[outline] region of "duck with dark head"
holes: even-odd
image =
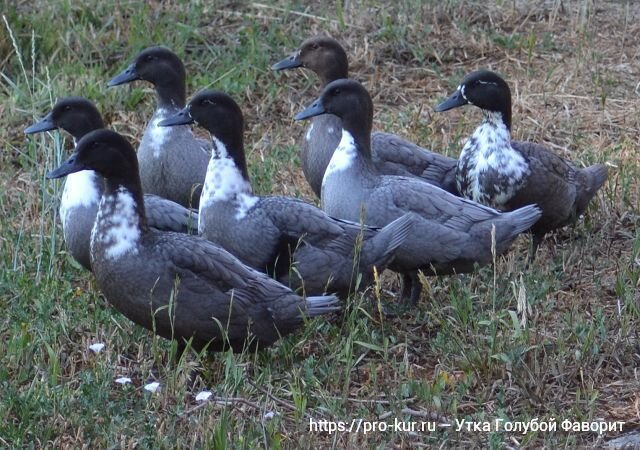
[[[325,314],[339,309],[333,296],[308,297],[304,299],[271,278],[246,266],[223,249],[200,237],[151,229],[147,224],[135,151],[124,137],[110,130],[96,130],[84,136],[69,159],[49,174],[48,178],[58,178],[84,170],[93,170],[105,179],[105,187],[91,237],[91,262],[98,286],[109,303],[134,322],[168,339],[177,339],[180,346],[191,340],[193,348],[217,351],[229,348],[238,351],[244,348],[265,347],[302,325],[305,318]]]
[[[379,230],[353,223],[334,219],[318,208],[299,199],[285,196],[258,196],[253,193],[247,167],[243,140],[244,120],[239,106],[228,94],[213,90],[206,90],[196,94],[182,111],[160,123],[163,127],[195,123],[210,131],[213,143],[213,150],[200,203],[200,217],[199,228],[201,235],[219,244],[250,266],[270,274],[283,283],[311,294],[335,292],[346,298],[356,287],[364,288],[373,282],[374,266],[379,271],[384,270],[395,255],[396,250],[409,235],[413,223],[410,215],[401,217]]]
[[[93,171],[86,170],[70,174],[66,179],[60,204],[60,214],[65,242],[72,257],[85,268],[91,271],[90,258],[90,236],[98,209],[98,205],[104,188],[104,179]],[[91,131],[104,128],[104,122],[95,105],[90,101],[82,97],[66,97],[59,100],[44,118],[25,129],[26,135],[59,129],[71,133],[75,143]],[[177,203],[152,194],[144,194],[144,201],[150,226],[159,230],[197,233],[197,211],[183,207]]]
[[[455,176],[456,160],[452,158],[424,149],[396,135],[375,131],[371,136],[371,160],[379,172],[384,174],[416,177],[456,194]],[[320,197],[323,176],[333,154],[341,139],[342,123],[338,117],[332,114],[325,114],[313,118],[300,145],[300,157],[303,171],[306,178],[316,195]],[[337,40],[325,36],[317,36],[305,40],[299,49],[286,58],[272,66],[275,71],[302,67],[310,70],[317,74],[323,87],[336,80],[348,77],[348,59],[345,51]]]
[[[141,181],[144,192],[155,194],[174,201],[184,206],[197,208],[210,154],[210,147],[208,141],[196,138],[189,127],[162,128],[157,123],[175,113],[185,106],[186,98],[186,74],[184,66],[179,57],[169,49],[162,47],[149,47],[138,54],[130,65],[118,75],[109,81],[108,86],[116,86],[139,80],[147,81],[153,85],[157,95],[157,104],[156,109],[144,132],[138,151]]]
[[[365,223],[377,226],[383,226],[405,213],[411,212],[417,215],[412,236],[400,247],[390,268],[404,274],[403,298],[414,304],[419,298],[421,286],[416,273],[421,270],[429,274],[445,275],[472,271],[476,264],[483,265],[491,262],[494,254],[504,253],[518,235],[538,220],[540,212],[536,206],[528,206],[509,213],[502,213],[482,205],[453,195],[435,186],[415,178],[387,175],[381,173],[372,161],[370,136],[373,117],[373,103],[367,90],[357,81],[342,78],[327,85],[318,99],[294,118],[300,120],[328,113],[341,117],[343,127],[341,140],[325,172],[322,184],[322,207],[330,215],[349,220],[358,220],[363,214]]]
[[[440,112],[470,104],[482,109],[483,120],[463,147],[458,162],[456,173],[457,186],[460,193],[467,198],[502,211],[512,211],[526,205],[536,204],[542,211],[541,219],[532,226],[533,242],[532,258],[546,233],[574,222],[586,209],[589,202],[607,179],[607,169],[602,163],[579,169],[575,164],[560,157],[545,147],[536,143],[511,140],[512,122],[512,106],[510,89],[505,80],[496,73],[486,70],[479,70],[466,76],[451,96],[436,107],[436,111]]]

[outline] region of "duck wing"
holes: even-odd
[[[236,258],[225,250],[206,240],[175,233],[162,233],[159,244],[163,256],[169,265],[169,270],[179,278],[178,303],[185,303],[191,320],[203,327],[211,327],[211,318],[214,317],[225,327],[230,343],[246,340],[248,330],[262,342],[270,344],[302,323],[302,319],[307,309],[307,303],[289,289],[265,275],[244,265]]]
[[[371,149],[374,162],[381,173],[405,176],[411,174],[439,187],[449,192],[457,195],[456,174],[457,159],[429,151],[409,141],[392,134],[380,132],[372,133]]]
[[[331,218],[319,208],[296,198],[276,196],[262,198],[261,206],[270,220],[281,233],[291,238],[301,239],[313,245],[317,245],[337,238],[344,234],[347,225]],[[355,227],[355,224],[349,226]]]
[[[171,231],[192,234],[197,234],[198,226],[198,214],[196,210],[185,207],[177,203],[153,194],[144,194],[144,200],[146,217],[149,226],[161,231]]]

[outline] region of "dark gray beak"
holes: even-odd
[[[462,88],[458,88],[451,96],[441,103],[435,107],[435,112],[442,112],[456,108],[470,103],[462,96]]]
[[[158,126],[166,127],[171,126],[184,125],[191,124],[195,122],[190,113],[189,107],[185,107],[180,111],[173,115],[159,122],[158,121]]]
[[[120,85],[134,81],[140,79],[136,71],[135,63],[130,64],[125,70],[113,78],[108,82],[108,86],[111,87]]]
[[[32,125],[26,128],[24,131],[25,134],[31,134],[53,130],[58,128],[54,123],[50,112],[49,114],[39,121]]]
[[[68,159],[57,168],[51,171],[47,175],[48,179],[60,178],[68,175],[72,173],[78,172],[86,168],[77,162],[77,154],[74,152]]]
[[[270,69],[278,71],[295,68],[302,67],[302,63],[299,58],[301,52],[297,51],[286,58],[272,65]]]
[[[321,99],[318,99],[309,106],[304,110],[300,112],[294,116],[294,120],[302,120],[310,118],[316,116],[321,115],[327,113],[322,103]]]

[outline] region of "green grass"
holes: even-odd
[[[87,7],[71,1],[7,3],[0,29],[0,100],[2,153],[0,161],[0,447],[180,448],[405,447],[566,447],[602,445],[602,437],[590,432],[521,433],[455,431],[456,420],[613,420],[627,421],[626,429],[637,427],[638,359],[640,248],[638,136],[640,125],[637,97],[638,6],[601,1],[596,13],[586,0],[520,10],[511,3],[468,0],[343,3],[279,1],[273,3],[201,2],[96,2]],[[517,137],[543,142],[580,165],[605,161],[611,165],[610,179],[575,229],[560,231],[547,240],[536,262],[526,269],[528,242],[524,239],[494,265],[465,276],[425,279],[425,293],[417,310],[395,319],[380,317],[372,306],[373,292],[352,298],[344,314],[329,321],[317,320],[265,352],[186,357],[176,362],[175,346],[135,326],[107,304],[91,279],[65,252],[56,208],[61,186],[43,177],[66,156],[71,142],[59,133],[25,138],[21,130],[45,114],[57,97],[80,94],[94,100],[110,125],[137,142],[155,105],[147,84],[107,89],[106,82],[126,66],[137,51],[152,44],[165,44],[182,56],[188,71],[188,93],[210,86],[229,92],[244,109],[249,168],[258,193],[286,193],[314,201],[299,169],[296,143],[305,128],[291,118],[318,94],[315,77],[304,71],[274,75],[268,67],[295,48],[308,35],[326,31],[343,42],[350,53],[352,73],[376,95],[376,126],[454,156],[480,116],[470,108],[437,116],[431,109],[472,69],[486,66],[503,73],[514,88],[514,130]],[[392,432],[348,433],[309,432],[309,420],[426,420],[454,425],[423,433]],[[380,286],[384,302],[398,291],[398,280],[385,273]],[[197,403],[194,396],[205,388],[215,393],[212,402]],[[162,384],[160,393],[147,393],[142,386],[156,379]],[[106,350],[96,355],[87,346],[104,341]],[[123,387],[113,381],[120,376],[132,377],[133,383]]]

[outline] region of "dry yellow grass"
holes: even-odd
[[[188,14],[189,5],[173,2],[110,5],[112,16],[93,17],[85,8],[71,6],[68,20],[52,13],[58,32],[34,31],[52,40],[38,43],[38,49],[55,48],[53,53],[37,53],[36,78],[45,79],[45,66],[51,66],[51,89],[25,82],[6,28],[0,43],[3,97],[0,101],[4,153],[0,157],[0,244],[4,274],[0,281],[0,311],[7,311],[0,331],[5,407],[0,438],[4,444],[62,447],[224,447],[214,435],[220,431],[227,446],[341,447],[479,447],[600,446],[613,434],[571,433],[520,435],[516,433],[350,434],[308,433],[308,417],[335,420],[400,418],[451,423],[463,417],[475,420],[569,417],[578,420],[622,420],[626,431],[640,427],[639,332],[640,290],[639,187],[640,89],[640,3],[580,0],[486,2],[462,0],[441,2],[345,2],[344,8],[324,2],[310,2],[290,13],[287,2],[191,5],[198,13]],[[313,198],[299,168],[291,162],[305,126],[290,119],[317,95],[319,88],[312,74],[302,71],[276,75],[267,68],[311,34],[328,33],[342,42],[350,55],[351,76],[365,83],[376,105],[374,126],[450,155],[457,155],[463,138],[471,133],[481,115],[471,107],[437,115],[432,109],[469,71],[485,67],[503,74],[513,90],[514,138],[544,143],[557,153],[581,165],[603,162],[610,166],[610,177],[581,224],[548,237],[534,265],[525,271],[526,239],[493,267],[461,278],[427,279],[420,311],[393,320],[363,317],[368,305],[355,302],[354,310],[330,326],[317,325],[263,355],[224,356],[177,366],[167,364],[168,350],[110,310],[94,290],[88,275],[74,270],[63,255],[48,255],[55,229],[53,193],[42,177],[55,155],[41,153],[45,140],[26,147],[21,129],[46,110],[48,95],[86,94],[98,101],[109,123],[134,140],[139,139],[154,103],[151,95],[132,90],[108,91],[104,83],[142,46],[160,42],[173,47],[186,59],[192,91],[210,85],[229,90],[245,111],[248,159],[259,190]],[[114,373],[130,375],[138,388],[154,374],[168,385],[162,397],[151,399],[138,389],[126,394],[111,382]],[[51,403],[41,415],[29,413],[29,379],[46,379],[56,362],[59,366],[55,381],[38,392]],[[216,386],[219,403],[196,404],[186,386],[190,368],[206,366],[195,386]],[[517,291],[524,288],[531,308],[526,331],[510,323],[509,310],[517,316]],[[31,27],[15,18],[16,30],[29,71]],[[102,360],[86,353],[86,346],[97,338],[110,343]],[[50,12],[48,4],[35,13],[26,2],[16,2],[15,11],[32,18]],[[23,349],[16,342],[26,336],[53,351]],[[383,293],[398,291],[395,276],[384,276]],[[155,28],[156,24],[181,24],[171,36]],[[264,411],[277,411],[276,425],[263,424]],[[105,401],[90,402],[92,379]],[[38,441],[37,427],[46,427],[48,441]],[[126,103],[132,91],[139,99]],[[76,400],[83,412],[72,411]]]

